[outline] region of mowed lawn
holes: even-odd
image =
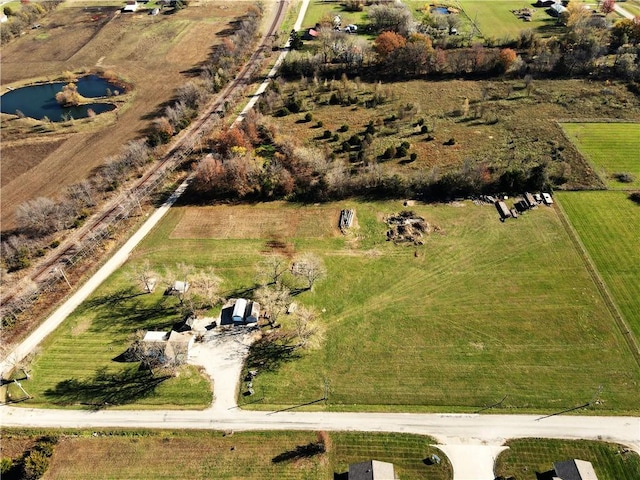
[[[611,192],[560,192],[557,196],[604,281],[627,322],[640,341],[640,206],[631,201],[626,192]]]
[[[546,13],[545,8],[532,8],[532,2],[523,2],[515,0],[460,0],[459,3],[469,19],[476,24],[482,35],[487,38],[505,39],[510,38],[516,38],[523,30],[532,30],[539,34],[550,35],[564,31],[562,27],[557,24],[557,20]],[[526,22],[515,15],[511,10],[518,10],[524,8],[530,8],[534,10],[532,22]]]
[[[128,298],[133,284],[128,272],[146,258],[160,271],[183,262],[199,267],[212,266],[223,280],[221,295],[229,298],[255,286],[256,263],[275,248],[290,255],[312,251],[323,258],[328,270],[327,278],[296,297],[295,301],[316,309],[326,335],[319,348],[299,352],[299,357],[272,370],[260,369],[254,383],[258,408],[273,408],[305,403],[322,398],[325,379],[330,389],[327,408],[334,410],[441,410],[474,411],[503,399],[502,411],[555,411],[587,403],[602,384],[601,404],[593,409],[600,412],[638,412],[637,397],[640,374],[611,317],[553,209],[540,207],[516,220],[500,223],[492,205],[477,206],[470,202],[447,205],[417,205],[411,208],[442,230],[426,238],[424,246],[400,246],[386,241],[384,215],[403,210],[401,201],[374,203],[353,201],[309,207],[276,203],[265,205],[173,208],[123,267],[46,342],[33,366],[33,378],[26,386],[37,402],[61,400],[66,379],[87,379],[89,393],[101,369],[121,371],[133,366],[111,361],[127,347],[127,338],[138,329],[163,329],[178,320],[174,299],[163,299],[160,292]],[[162,383],[149,394],[128,400],[128,406],[182,402],[194,407],[211,396],[203,377],[183,375]],[[355,207],[358,226],[345,237],[334,235],[338,209]],[[254,220],[268,217],[275,227],[249,228]],[[309,221],[310,211],[318,215],[315,223]]]
[[[632,480],[640,478],[640,458],[636,452],[626,452],[624,446],[610,443],[580,440],[575,441],[563,440],[537,439],[525,439],[511,440],[506,443],[510,448],[500,454],[496,461],[495,472],[496,476],[509,477],[513,476],[519,480],[536,480],[540,478],[552,478],[541,475],[553,469],[553,462],[574,459],[579,459],[591,462],[599,480]]]
[[[540,208],[515,221],[500,224],[492,206],[417,206],[412,208],[446,233],[431,235],[420,248],[397,246],[384,241],[385,226],[380,220],[384,214],[402,209],[399,203],[371,204],[356,204],[361,240],[359,248],[330,250],[318,243],[306,242],[306,247],[323,254],[329,270],[329,278],[298,298],[320,310],[327,327],[324,347],[283,365],[275,372],[260,372],[253,386],[269,407],[309,402],[321,397],[324,379],[330,383],[329,407],[338,410],[368,409],[385,410],[416,408],[473,410],[497,402],[508,394],[503,406],[508,412],[514,409],[548,411],[582,404],[590,400],[600,384],[603,388],[601,410],[637,410],[638,370],[579,257],[573,249],[554,209]]]
[[[640,188],[640,123],[563,123],[562,127],[580,151],[587,159],[609,188],[614,189],[623,189]],[[615,173],[630,173],[634,178],[633,183],[622,183],[614,177]]]
[[[232,435],[225,435],[221,432],[177,432],[163,431],[138,435],[134,432],[122,433],[115,432],[95,437],[84,435],[74,437],[65,435],[57,445],[46,477],[51,480],[89,478],[95,479],[134,478],[139,480],[165,478],[214,479],[272,479],[291,480],[314,479],[334,479],[334,474],[348,471],[348,464],[375,459],[394,463],[396,474],[404,480],[419,479],[448,480],[452,478],[452,468],[446,456],[432,445],[436,443],[434,439],[424,436],[397,434],[351,433],[324,433],[328,452],[307,456],[296,454],[296,449],[318,441],[318,434],[311,432],[237,432]],[[443,461],[438,465],[426,465],[423,460],[436,453]]]

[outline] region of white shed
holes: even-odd
[[[129,0],[123,9],[123,12],[136,12],[139,6],[136,0]]]
[[[243,323],[245,319],[245,314],[247,307],[247,300],[240,297],[236,302],[233,310],[232,317],[234,324]]]

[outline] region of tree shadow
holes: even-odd
[[[107,294],[92,298],[82,303],[78,309],[81,312],[105,305],[114,305],[124,300],[130,299],[142,295],[146,295],[146,292],[136,292],[134,286],[128,286]]]
[[[304,458],[310,458],[316,455],[325,453],[326,449],[324,444],[320,442],[311,442],[305,445],[296,446],[293,450],[286,451],[272,458],[272,463],[281,463]]]
[[[111,373],[102,368],[91,378],[83,380],[70,379],[59,382],[55,387],[45,391],[44,395],[55,404],[62,405],[80,404],[88,406],[93,409],[98,410],[105,408],[111,405],[118,405],[129,404],[151,395],[155,392],[156,387],[168,379],[171,375],[153,376],[150,371],[137,368],[130,368],[121,372]]]
[[[281,332],[267,334],[252,345],[246,363],[246,369],[249,370],[257,369],[263,371],[274,371],[278,369],[281,364],[298,359],[300,356],[290,344],[291,338],[288,334]]]
[[[555,477],[555,471],[553,470],[548,470],[550,471],[542,472],[535,472],[536,476],[536,480],[553,480]]]

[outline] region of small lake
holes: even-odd
[[[448,15],[449,13],[448,9],[445,7],[435,7],[431,9],[431,13],[434,14]]]
[[[89,108],[98,114],[113,110],[117,107],[113,104],[107,103],[94,103],[71,107],[63,107],[56,102],[55,96],[69,82],[55,82],[43,84],[26,86],[8,92],[0,97],[0,109],[3,113],[16,114],[16,110],[20,110],[25,116],[40,120],[46,117],[55,122],[61,121],[69,115],[75,119],[87,118]],[[86,98],[107,97],[107,90],[113,91],[122,91],[122,88],[95,75],[89,75],[81,78],[76,82],[79,94]]]

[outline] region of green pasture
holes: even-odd
[[[629,200],[627,192],[558,192],[557,196],[586,249],[603,279],[627,323],[640,341],[640,206]]]
[[[447,480],[452,479],[452,468],[446,456],[432,445],[437,441],[424,435],[324,432],[236,432],[231,435],[213,431],[104,431],[93,437],[91,432],[68,431],[63,434],[55,447],[46,478],[51,479],[90,478],[94,479],[133,478],[140,480],[166,478],[261,480],[265,478],[287,480],[320,479],[335,479],[334,474],[347,473],[349,464],[374,459],[393,463],[397,475],[404,480],[418,479]],[[317,454],[309,448],[323,436],[327,452]],[[436,453],[442,460],[441,464],[426,465],[423,460]],[[16,435],[8,431],[9,441]]]
[[[640,123],[562,123],[562,127],[572,141],[587,159],[609,188],[616,189],[627,189],[640,188]],[[634,178],[633,183],[624,183],[615,178],[615,173],[630,173]]]
[[[513,0],[459,0],[459,4],[469,19],[476,24],[482,36],[486,38],[494,38],[499,40],[512,39],[516,37],[524,30],[531,30],[543,36],[553,35],[562,31],[562,27],[557,24],[557,20],[549,15],[544,8],[532,8],[534,2]],[[532,22],[526,22],[511,12],[523,8],[531,8],[535,11]]]
[[[599,480],[631,480],[640,478],[640,456],[635,452],[629,451],[623,446],[610,443],[582,440],[561,440],[539,439],[525,439],[511,440],[506,443],[510,448],[500,454],[496,460],[495,471],[496,476],[513,477],[519,480],[536,480],[542,478],[552,478],[543,475],[553,469],[553,462],[574,459],[578,459],[591,462]]]
[[[281,363],[275,371],[260,372],[253,386],[267,407],[309,402],[321,397],[324,379],[330,383],[329,408],[339,410],[439,409],[473,411],[495,403],[507,395],[502,411],[552,411],[588,403],[600,384],[604,387],[602,410],[636,410],[639,372],[611,317],[559,221],[555,211],[544,207],[506,224],[498,223],[493,206],[424,206],[411,208],[444,230],[445,234],[432,234],[421,248],[395,246],[384,241],[384,226],[379,217],[400,209],[399,203],[353,204],[357,211],[361,241],[358,249],[329,250],[317,243],[303,246],[323,254],[330,276],[313,291],[300,296],[300,300],[326,312],[321,315],[327,326],[324,348],[304,353],[294,361]]]
[[[618,3],[621,7],[636,16],[640,16],[640,1],[636,0],[629,0],[625,1],[622,1]]]
[[[323,258],[328,270],[327,279],[297,296],[296,301],[317,309],[325,334],[320,349],[301,351],[288,358],[270,358],[254,382],[256,408],[275,408],[310,402],[322,397],[325,380],[329,385],[328,409],[337,410],[435,411],[440,410],[474,411],[502,400],[501,411],[558,411],[587,403],[602,384],[602,404],[592,409],[598,412],[637,412],[637,392],[640,374],[607,309],[553,209],[540,207],[516,220],[500,223],[492,205],[477,206],[470,202],[451,205],[418,205],[411,208],[441,230],[426,237],[424,246],[401,246],[385,241],[384,215],[402,210],[401,202],[370,203],[351,201],[336,206],[356,208],[358,228],[346,237],[302,237],[285,239],[295,253],[314,252]],[[137,329],[165,329],[178,319],[173,298],[162,297],[160,293],[132,296],[128,271],[146,258],[159,270],[183,262],[200,267],[212,266],[223,280],[222,295],[230,298],[255,287],[255,266],[269,249],[266,238],[202,239],[177,238],[179,222],[191,207],[174,208],[133,254],[129,262],[115,274],[47,340],[33,365],[33,378],[26,387],[35,398],[30,404],[72,400],[74,389],[89,392],[103,381],[101,369],[122,374],[111,382],[129,381],[135,366],[111,361],[127,347],[127,338]],[[139,398],[125,398],[127,405],[150,406],[202,407],[211,397],[207,382],[193,371],[165,381]],[[303,206],[279,204],[294,219]],[[259,218],[261,210],[273,205],[253,205],[252,218]]]

